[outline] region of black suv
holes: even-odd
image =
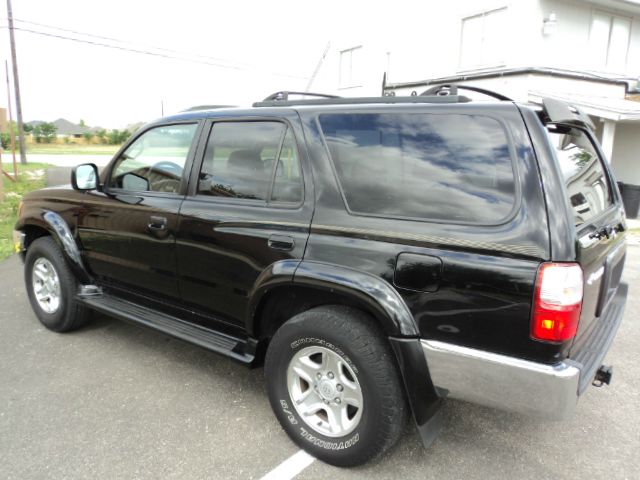
[[[516,103],[492,92],[471,89],[495,98],[475,103],[451,86],[408,97],[293,99],[284,91],[246,109],[228,108],[190,111],[153,122],[135,134],[100,174],[92,163],[75,167],[71,187],[43,189],[25,196],[16,228],[16,248],[25,259],[26,289],[36,315],[46,327],[59,333],[80,327],[94,310],[151,327],[252,366],[264,364],[270,402],[284,429],[298,445],[328,463],[344,466],[361,464],[395,444],[410,413],[427,445],[438,431],[439,406],[448,397],[553,419],[567,416],[590,383],[610,383],[611,369],[601,365],[621,320],[628,287],[620,282],[625,256],[625,218],[619,191],[594,135],[592,121],[577,108],[547,98],[541,106]]]

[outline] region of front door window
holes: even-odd
[[[151,191],[156,192],[179,193],[181,184],[184,174],[184,168],[197,126],[196,124],[183,124],[157,127],[149,130],[136,139],[119,157],[113,169],[108,188],[137,192]]]

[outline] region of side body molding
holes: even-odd
[[[306,285],[354,297],[368,306],[380,321],[387,335],[401,337],[419,337],[419,331],[412,315],[402,298],[390,284],[380,277],[361,271],[341,266],[319,262],[309,261],[301,261],[294,275],[294,285]]]
[[[63,218],[57,213],[50,211],[45,211],[42,216],[44,221],[49,227],[54,237],[62,247],[74,271],[78,276],[79,281],[85,284],[92,283],[91,278],[83,263],[80,250],[74,238],[70,228]]]

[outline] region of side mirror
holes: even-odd
[[[84,191],[97,190],[99,178],[98,170],[95,164],[90,163],[88,164],[84,164],[74,167],[71,174],[71,180],[72,186],[75,190]]]

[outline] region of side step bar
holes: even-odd
[[[244,340],[210,330],[158,311],[151,309],[105,294],[99,295],[79,295],[78,300],[89,308],[126,321],[146,326],[169,335],[231,358],[244,364],[250,364],[254,359],[254,355],[245,353],[247,344]]]

